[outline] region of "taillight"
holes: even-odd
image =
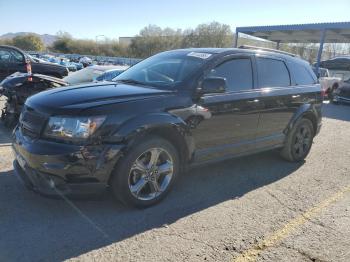
[[[31,76],[32,74],[32,70],[31,63],[28,61],[26,64],[26,70],[29,76],[28,79],[28,81],[32,81],[33,80]]]
[[[321,92],[321,97],[324,98],[326,94],[325,90],[322,89]]]

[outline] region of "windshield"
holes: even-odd
[[[320,77],[328,77],[328,73],[327,69],[320,68]]]
[[[113,81],[123,81],[137,83],[137,84],[154,86],[162,88],[170,88],[180,83],[188,76],[197,70],[200,66],[204,64],[205,59],[209,58],[211,54],[204,54],[203,57],[192,55],[195,52],[165,52],[151,57],[140,62],[113,79]]]

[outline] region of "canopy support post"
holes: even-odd
[[[276,44],[276,49],[279,50],[280,48],[280,41],[277,41]]]
[[[322,55],[324,42],[325,40],[326,33],[326,29],[324,29],[321,33],[320,44],[317,56],[316,69],[316,73],[318,77],[319,75],[319,68]]]
[[[238,42],[239,33],[237,30],[235,33],[234,46],[236,48],[237,48]]]

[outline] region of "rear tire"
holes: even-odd
[[[285,144],[281,152],[281,156],[286,160],[292,162],[298,162],[304,160],[310,151],[312,145],[315,132],[313,126],[312,122],[308,119],[304,118],[300,118],[288,134]]]
[[[141,208],[145,208],[159,203],[169,192],[179,174],[180,164],[178,152],[172,144],[166,140],[159,137],[151,136],[147,136],[137,141],[121,160],[117,165],[111,180],[111,189],[116,198],[126,205]]]

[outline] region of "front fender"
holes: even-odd
[[[154,113],[138,116],[127,121],[118,127],[118,128],[111,137],[113,143],[124,143],[128,146],[135,138],[146,133],[151,132],[154,130],[160,131],[165,130],[172,132],[169,134],[165,133],[164,136],[170,135],[175,141],[179,141],[182,145],[174,145],[176,146],[185,147],[187,155],[190,157],[194,150],[194,142],[189,130],[188,125],[181,118],[171,114],[163,112],[158,113]]]

